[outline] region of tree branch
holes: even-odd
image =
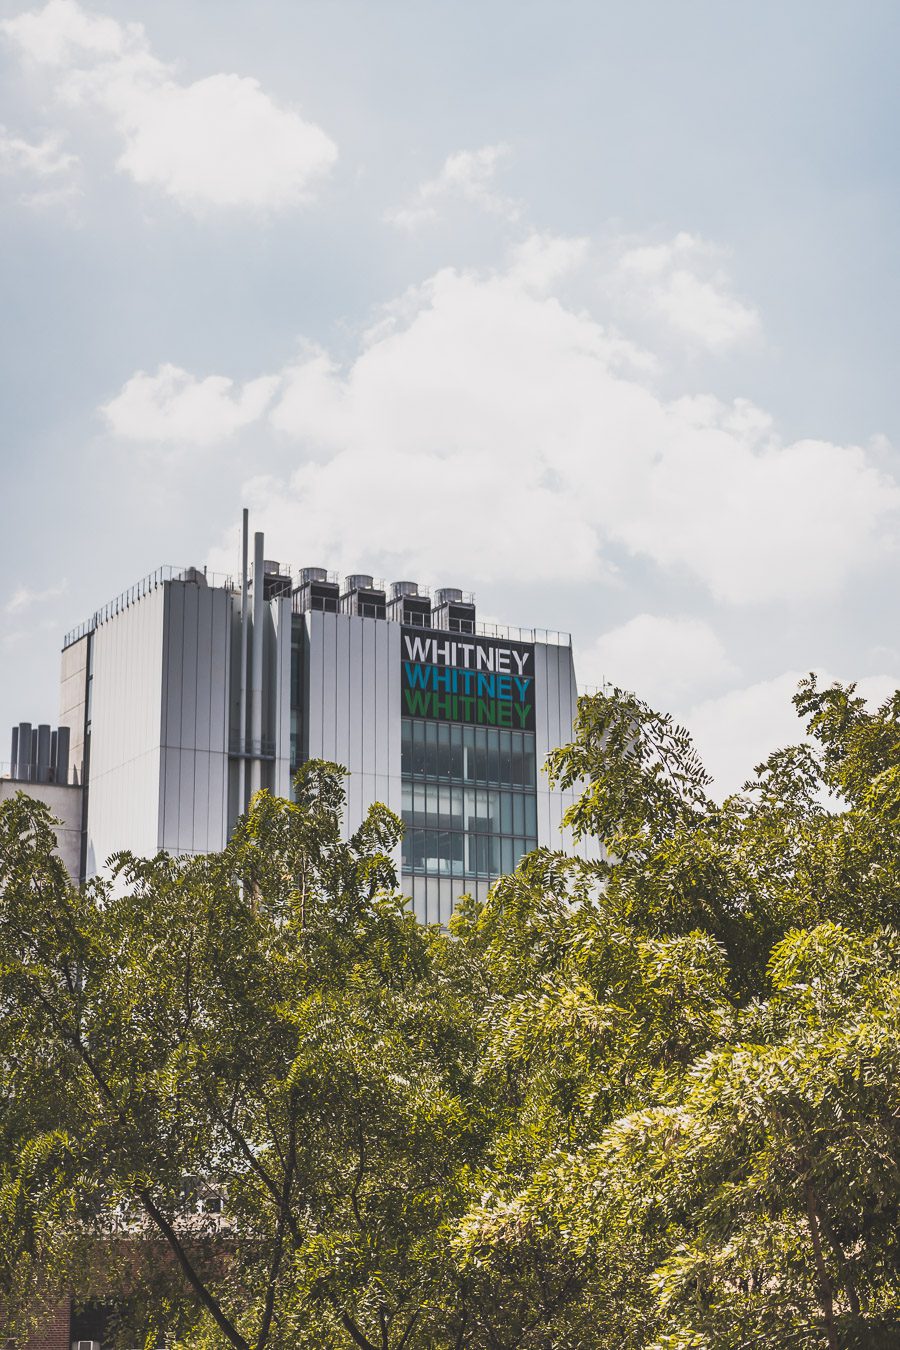
[[[346,1311],[340,1314],[341,1321],[353,1341],[362,1350],[379,1350],[379,1348],[366,1337]]]

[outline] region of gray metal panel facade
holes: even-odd
[[[270,704],[266,711],[275,747],[275,759],[272,769],[271,791],[276,795],[286,797],[290,795],[291,718],[290,695],[292,609],[290,595],[272,601],[270,607],[272,642]]]
[[[230,656],[233,605],[230,592],[189,582],[172,581],[165,584],[166,602],[163,650],[163,684],[158,847],[179,853],[201,853],[223,848],[227,835],[227,757],[229,732]]]
[[[87,635],[62,650],[61,656],[59,725],[70,727],[70,764],[79,785],[83,782],[84,732],[87,665],[89,639]]]
[[[86,864],[87,876],[100,872],[110,854],[124,848],[145,856],[157,851],[160,795],[161,732],[165,587],[160,585],[93,631],[93,689],[91,701],[91,745]]]
[[[307,652],[306,685],[308,692],[304,743],[309,758],[324,758],[346,766],[350,772],[345,829],[347,837],[359,826],[370,805],[380,800],[399,815],[402,804],[400,765],[400,625],[353,615],[309,612],[305,615]]]
[[[571,646],[537,643],[535,647],[535,708],[536,720],[535,743],[538,772],[537,796],[538,844],[554,850],[562,849],[587,859],[598,858],[599,850],[593,840],[582,840],[576,845],[570,830],[562,825],[563,815],[578,797],[577,789],[564,791],[551,787],[544,767],[548,753],[572,740],[578,697]]]

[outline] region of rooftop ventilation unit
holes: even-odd
[[[189,566],[182,573],[173,579],[188,582],[192,582],[203,587],[208,585],[205,568],[199,568],[195,566]]]
[[[432,626],[445,631],[470,634],[474,633],[476,616],[474,596],[465,593],[457,588],[446,587],[436,590],[432,616]]]
[[[320,567],[306,567],[301,569],[298,575],[298,584],[294,592],[294,608],[296,612],[316,611],[334,613],[339,612],[340,589],[335,575]]]
[[[263,560],[263,577],[264,599],[267,601],[277,596],[284,595],[290,595],[293,583],[289,567],[282,571],[279,562],[271,560]]]
[[[372,576],[368,574],[351,574],[345,577],[344,586],[344,594],[348,594],[360,590],[370,590],[376,587]]]
[[[427,591],[421,594],[418,583],[410,581],[397,581],[391,583],[390,591],[391,597],[387,607],[387,618],[411,626],[426,628],[431,627],[431,605]]]
[[[383,583],[376,582],[370,574],[351,574],[346,577],[340,603],[341,612],[358,616],[381,619],[386,618],[386,595]]]

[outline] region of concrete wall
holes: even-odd
[[[0,802],[15,795],[17,791],[24,791],[28,796],[46,803],[55,819],[59,822],[56,829],[57,841],[57,852],[65,865],[73,882],[78,883],[80,862],[82,805],[83,795],[80,787],[51,784],[28,783],[0,778]]]

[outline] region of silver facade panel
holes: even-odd
[[[227,758],[233,598],[227,590],[190,582],[166,582],[166,612],[163,668],[164,692],[163,707],[160,824],[158,847],[181,853],[202,853],[222,848],[227,836]]]
[[[68,726],[70,730],[70,778],[73,772],[78,785],[83,782],[84,735],[87,664],[89,637],[85,636],[63,650],[61,654],[59,726]]]
[[[291,765],[291,710],[290,705],[291,685],[292,609],[290,595],[271,601],[270,608],[274,648],[272,656],[272,705],[268,710],[275,749],[272,790],[276,795],[287,797],[290,793]]]
[[[334,620],[334,664],[331,672],[334,736],[332,761],[350,768],[350,727],[352,720],[350,664],[350,628],[352,616],[339,614],[331,616]]]
[[[364,631],[362,621],[348,623],[349,643],[349,708],[362,709],[363,703],[364,675],[363,646]],[[360,768],[358,773],[352,773],[347,781],[348,801],[348,824],[361,821],[364,815],[365,792]],[[356,717],[348,717],[348,754],[347,765],[362,766],[363,746],[363,720],[361,715]]]
[[[324,758],[324,621],[326,617],[322,612],[312,611],[303,616],[306,630],[303,651],[304,667],[304,691],[305,697],[303,739],[305,753],[308,758]]]
[[[308,701],[304,713],[307,725],[305,741],[309,757],[322,757],[344,765],[350,772],[344,832],[349,835],[358,827],[372,803],[382,801],[399,814],[402,800],[400,773],[400,626],[361,616],[315,612],[305,614],[308,649]]]
[[[360,774],[373,779],[377,770],[375,725],[379,712],[377,695],[375,631],[378,619],[360,618],[363,643],[363,685],[360,713],[362,732],[362,754],[358,769]],[[374,783],[370,789],[374,793]]]
[[[103,869],[109,855],[124,848],[144,856],[155,854],[158,846],[165,599],[165,590],[162,586],[145,595],[93,631],[90,770],[85,868],[89,876]]]

